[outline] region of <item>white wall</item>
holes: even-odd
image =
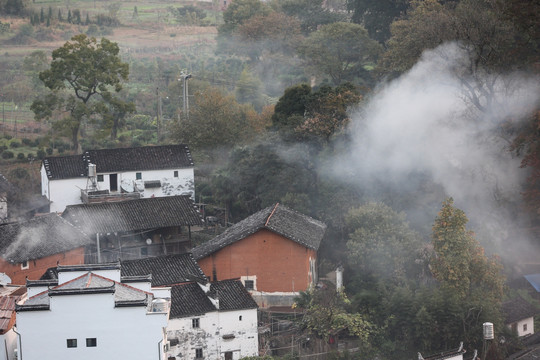
[[[190,195],[195,200],[194,179],[194,168],[187,168],[183,169],[158,170],[148,171],[141,171],[142,181],[161,180],[161,187],[144,189],[141,193],[141,197],[148,198],[153,196],[158,197],[178,195]],[[50,212],[63,212],[67,205],[81,204],[81,189],[87,189],[88,178],[77,178],[58,180],[48,180],[43,165],[41,170],[42,194],[51,200]],[[136,180],[136,172],[125,172],[123,173],[117,173],[117,185],[119,193],[122,185],[126,187],[128,191],[133,191],[133,184]],[[110,190],[110,173],[100,173],[98,168],[98,175],[103,175],[103,182],[97,182],[98,190]],[[174,177],[174,171],[178,171],[178,177]]]
[[[50,297],[50,311],[25,311],[17,313],[17,329],[21,335],[23,360],[75,359],[82,360],[109,359],[163,359],[158,353],[160,343],[163,339],[163,328],[167,326],[167,313],[147,313],[145,306],[131,307],[114,307],[114,294],[89,294],[85,295],[67,295]],[[86,347],[86,338],[97,338],[97,347]],[[67,348],[67,339],[77,339],[77,348]]]
[[[207,313],[202,316],[197,316],[182,318],[170,319],[167,328],[167,336],[169,340],[176,337],[179,341],[179,345],[171,347],[167,355],[179,359],[191,359],[195,358],[195,349],[199,348],[203,348],[203,357],[206,359],[224,359],[225,353],[229,351],[233,352],[233,359],[235,360],[248,356],[254,356],[258,354],[257,309]],[[192,318],[199,318],[200,328],[196,329],[192,328]],[[223,335],[233,335],[234,339],[223,339]]]
[[[519,321],[514,324],[516,324],[517,334],[519,337],[527,335],[534,334],[534,318],[530,317]],[[512,329],[512,323],[507,326],[511,329]],[[524,330],[524,325],[526,325],[526,330]]]
[[[11,329],[1,336],[0,334],[0,360],[15,360],[15,350],[17,347],[17,334]]]

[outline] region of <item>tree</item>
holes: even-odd
[[[255,137],[257,125],[258,116],[251,106],[238,104],[234,97],[223,93],[214,87],[195,93],[194,104],[190,104],[189,116],[182,115],[179,123],[173,126],[172,133],[172,138],[176,141],[183,143],[189,143],[191,148],[209,152],[243,143]]]
[[[53,51],[50,68],[40,73],[39,77],[51,92],[45,96],[37,99],[32,103],[31,108],[35,115],[36,119],[47,119],[52,118],[54,111],[64,115],[60,122],[59,126],[70,130],[74,149],[78,149],[78,137],[81,124],[94,116],[102,115],[104,110],[103,103],[113,98],[115,93],[119,92],[122,88],[122,82],[127,80],[129,72],[128,64],[122,62],[119,56],[119,48],[117,44],[103,37],[99,43],[95,38],[89,38],[83,34],[75,36],[61,47]]]
[[[347,243],[347,261],[353,272],[358,268],[363,273],[373,273],[380,277],[391,280],[397,283],[413,277],[415,255],[421,247],[422,242],[420,236],[410,228],[405,220],[405,214],[396,212],[385,204],[371,202],[350,210],[346,217],[346,223],[349,230],[349,239]]]
[[[323,5],[324,1],[322,0],[279,0],[278,3],[282,11],[289,16],[295,17],[300,21],[303,34],[306,35],[318,29],[319,26],[347,20],[342,13],[332,11]]]
[[[220,35],[230,35],[239,26],[255,15],[267,15],[271,10],[269,6],[259,0],[234,0],[223,13],[224,24],[220,26],[218,30]]]
[[[461,63],[453,67],[453,73],[460,82],[463,94],[475,108],[483,112],[494,109],[498,104],[498,95],[511,89],[511,86],[500,79],[500,75],[510,71],[531,68],[538,58],[538,44],[530,37],[535,34],[535,30],[523,29],[520,24],[520,19],[526,16],[519,15],[502,1],[464,0],[457,3],[450,2],[443,4],[435,0],[414,1],[406,18],[394,22],[391,27],[392,36],[387,43],[388,49],[381,58],[380,69],[385,73],[395,75],[408,70],[417,62],[424,50],[434,48],[446,42],[455,42],[461,51],[466,55]],[[440,56],[444,59],[449,55],[441,51]],[[530,24],[532,22],[525,17],[524,22]],[[535,10],[534,5],[529,5],[529,10]],[[513,0],[514,4],[519,0]]]
[[[349,336],[357,337],[361,342],[365,346],[369,337],[373,330],[372,325],[359,314],[348,311],[349,301],[345,293],[329,287],[330,288],[316,289],[310,290],[306,292],[300,292],[300,296],[295,299],[295,306],[304,309],[302,324],[307,332],[315,335],[323,339],[327,344],[330,338],[335,338],[344,333]]]
[[[390,37],[390,26],[392,22],[405,14],[410,0],[347,0],[347,6],[348,10],[353,12],[352,19],[353,22],[364,26],[368,31],[371,38],[383,43]]]
[[[316,75],[323,74],[329,76],[332,82],[337,85],[347,81],[354,81],[355,78],[365,76],[366,66],[375,64],[381,48],[377,42],[369,38],[366,30],[361,26],[357,24],[339,22],[323,26],[318,30],[312,33],[298,48],[298,52]]]
[[[237,101],[241,104],[252,104],[254,108],[258,111],[260,111],[264,105],[264,101],[261,90],[262,84],[260,80],[256,77],[252,75],[250,71],[246,67],[242,72],[238,81],[236,84],[236,97]]]
[[[502,266],[497,257],[487,258],[484,253],[484,249],[479,244],[475,238],[474,233],[465,229],[468,220],[463,211],[453,206],[453,198],[445,199],[433,226],[432,242],[434,255],[430,263],[433,275],[441,284],[444,288],[448,288],[462,298],[473,295],[480,296],[484,299],[502,299],[504,280],[502,273]]]

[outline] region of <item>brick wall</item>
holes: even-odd
[[[0,258],[0,272],[3,272],[11,278],[13,284],[25,285],[27,276],[31,280],[38,280],[45,272],[49,267],[56,267],[58,263],[62,265],[69,265],[84,264],[84,246],[67,252],[53,255],[44,258],[28,261],[28,269],[21,269],[21,264],[12,264]]]
[[[309,272],[309,258],[316,259],[316,252],[282,236],[265,229],[262,230],[234,243],[198,261],[199,265],[207,276],[213,281],[213,268],[219,280],[238,278],[245,276],[256,276],[256,290],[267,292],[282,292],[303,291],[307,289],[312,281]]]

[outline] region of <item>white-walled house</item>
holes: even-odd
[[[202,284],[194,282],[173,286],[171,292],[171,310],[167,333],[170,347],[167,355],[169,359],[212,359],[235,360],[245,357],[258,355],[257,305],[245,288],[240,280],[224,280],[208,284]]]
[[[534,334],[534,316],[539,313],[538,308],[528,302],[520,296],[505,302],[502,305],[503,314],[505,315],[505,322],[506,326],[516,333],[520,337]]]
[[[89,150],[80,155],[48,157],[43,160],[41,168],[41,177],[42,193],[50,202],[50,212],[62,212],[67,205],[107,201],[120,201],[124,199],[157,197],[177,195],[190,195],[194,200],[194,165],[189,148],[185,145],[165,145],[128,148]]]
[[[64,266],[58,267],[58,282],[47,280],[31,281],[27,283],[28,291],[28,298],[24,303],[17,306],[17,331],[19,335],[19,353],[24,360],[73,359],[83,360],[106,359],[165,359],[166,335],[165,330],[168,318],[167,300],[155,298],[150,289],[150,277],[133,279],[120,278],[120,264]]]

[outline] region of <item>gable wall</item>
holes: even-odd
[[[316,259],[316,252],[282,236],[268,230],[262,229],[256,233],[234,243],[198,261],[199,265],[207,277],[213,280],[213,268],[215,267],[218,280],[237,278],[244,276],[256,276],[256,290],[266,292],[294,292],[307,290],[311,282],[309,259]]]
[[[49,267],[56,267],[59,263],[62,265],[71,265],[84,264],[85,252],[84,246],[64,253],[52,255],[44,258],[28,261],[28,269],[22,270],[20,263],[12,264],[4,259],[0,258],[0,272],[3,272],[11,278],[13,284],[22,285],[26,285],[26,277],[31,280],[38,280],[45,272]]]

